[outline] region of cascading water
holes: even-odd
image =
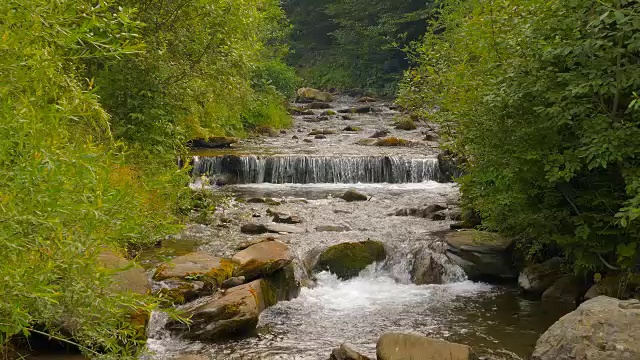
[[[318,183],[416,183],[438,180],[439,176],[438,160],[434,158],[406,158],[391,156],[328,157],[324,156],[271,156],[267,157],[249,156],[233,156],[229,155],[217,157],[195,157],[193,167],[195,176],[211,176],[215,180],[222,175],[233,177],[233,182],[241,184],[260,183],[274,183],[278,184],[291,183],[303,184]]]

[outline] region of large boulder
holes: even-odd
[[[367,195],[359,192],[353,189],[349,189],[343,194],[341,198],[347,202],[366,201],[369,199]]]
[[[392,333],[382,334],[376,345],[377,360],[477,360],[478,358],[470,347],[465,345],[453,343],[441,340],[433,339],[418,335],[410,334]]]
[[[367,356],[362,355],[347,345],[343,344],[339,347],[334,349],[330,355],[329,360],[371,360]]]
[[[369,265],[375,262],[382,261],[386,258],[386,252],[382,243],[377,241],[368,240],[363,242],[343,243],[329,247],[319,257],[314,267],[314,271],[322,271],[327,270],[333,273],[342,279],[347,279],[355,277]]]
[[[546,302],[561,303],[565,304],[570,307],[575,308],[576,303],[584,293],[585,288],[582,280],[575,276],[568,274],[560,277],[549,287],[544,291],[541,297],[542,301]]]
[[[517,275],[513,268],[512,253],[513,240],[501,236],[495,233],[467,230],[448,233],[445,237],[448,247],[447,254],[450,259],[464,269],[469,279],[473,280],[494,279],[514,279]]]
[[[112,275],[112,281],[111,290],[118,292],[133,293],[143,295],[149,294],[152,288],[148,277],[144,269],[138,266],[111,250],[107,250],[100,253],[97,258],[97,263],[105,269],[118,271]]]
[[[333,96],[329,93],[320,91],[316,89],[310,88],[301,88],[297,90],[297,101],[302,102],[312,102],[316,101],[325,102],[331,102],[334,100]]]
[[[518,280],[519,284],[526,292],[539,295],[543,293],[547,289],[560,277],[562,276],[562,267],[564,263],[563,258],[555,257],[542,263],[529,266],[524,269],[520,274]]]
[[[266,276],[283,268],[292,262],[293,257],[287,245],[278,241],[269,241],[255,244],[239,252],[232,257],[232,260],[237,266],[233,273],[235,277],[244,276],[247,281]]]
[[[175,332],[182,333],[184,338],[202,341],[215,342],[249,335],[254,332],[258,322],[260,313],[265,309],[274,305],[279,301],[290,300],[298,296],[300,287],[295,278],[293,266],[290,265],[275,272],[263,279],[259,279],[244,285],[238,286],[186,305],[181,308],[185,315],[191,319],[191,324],[187,325],[175,320],[171,320],[167,323],[166,328]]]
[[[154,279],[158,281],[169,279],[194,280],[201,281],[213,288],[217,288],[227,279],[231,277],[234,269],[234,264],[229,260],[198,252],[194,252],[176,258],[161,265],[157,269],[154,275]]]
[[[434,253],[425,249],[421,249],[414,254],[414,262],[410,273],[412,282],[418,285],[439,284],[443,284],[446,270],[444,264],[446,260],[446,256],[442,254]]]
[[[547,330],[539,339],[531,359],[536,360],[634,360],[640,359],[640,301],[634,300],[624,301],[604,296],[600,296],[584,303],[576,310],[564,316]]]

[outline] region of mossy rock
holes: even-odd
[[[408,118],[403,118],[405,119],[400,119],[396,124],[395,128],[400,130],[404,130],[409,131],[418,129],[417,128],[417,126],[414,121]]]
[[[349,279],[358,276],[359,273],[372,263],[382,261],[386,258],[386,253],[383,243],[376,241],[368,240],[363,242],[345,243],[332,246],[325,250],[320,256],[314,267],[315,272],[327,270],[333,273],[342,279]]]
[[[300,285],[296,278],[293,264],[289,264],[289,265],[275,272],[263,279],[262,286],[262,291],[265,308],[275,305],[279,301],[287,301],[298,297],[300,290]]]
[[[337,112],[334,110],[328,109],[330,110],[327,110],[321,113],[321,116],[333,116],[337,115]]]
[[[349,125],[343,129],[343,131],[352,132],[357,132],[362,131],[362,128],[355,126]]]
[[[191,280],[202,281],[210,287],[216,288],[220,286],[224,281],[232,276],[235,266],[233,262],[227,259],[224,259],[202,253],[196,252],[181,256],[159,266],[154,275],[154,279],[158,281],[169,279]]]
[[[407,146],[407,141],[403,139],[395,137],[386,137],[388,138],[383,138],[376,141],[374,145],[376,146],[389,147]]]

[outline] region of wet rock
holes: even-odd
[[[297,90],[297,102],[312,102],[316,101],[325,102],[332,102],[334,98],[330,93],[320,91],[316,89],[310,88],[302,88]]]
[[[253,235],[257,235],[262,234],[269,232],[266,225],[262,224],[249,223],[241,226],[241,232],[245,234]]]
[[[340,117],[344,120],[353,120],[353,117],[349,115],[343,115]]]
[[[375,262],[381,261],[386,258],[386,252],[382,243],[377,241],[368,240],[363,242],[345,243],[332,246],[326,249],[319,257],[314,267],[315,272],[327,270],[338,276],[340,278],[345,280],[355,277],[369,265]]]
[[[301,218],[299,216],[287,214],[285,213],[276,213],[272,215],[274,215],[273,222],[277,223],[290,224],[298,224],[302,222]]]
[[[317,102],[313,102],[306,107],[309,109],[330,109],[331,107],[331,105],[325,102],[319,102],[315,101]]]
[[[235,250],[243,250],[251,246],[259,243],[277,240],[273,237],[264,237],[266,238],[257,239],[243,242],[236,246]]]
[[[145,295],[151,293],[151,284],[143,268],[139,267],[115,252],[110,250],[107,250],[100,253],[97,258],[97,262],[105,269],[114,270],[121,270],[112,275],[112,282],[110,290],[118,292],[131,293]]]
[[[296,140],[300,138],[299,137],[295,135],[291,137],[293,138],[292,139]]]
[[[407,146],[408,144],[406,140],[400,138],[394,137],[386,137],[388,138],[383,138],[376,141],[374,145],[376,146],[387,147]]]
[[[571,307],[575,306],[578,301],[585,291],[584,284],[580,279],[573,275],[564,275],[559,278],[548,288],[544,292],[541,298],[543,302],[563,303]]]
[[[192,148],[225,148],[229,147],[238,142],[238,138],[228,137],[210,137],[206,139],[199,138],[201,139],[195,139],[188,142],[188,146]]]
[[[210,287],[202,281],[193,281],[177,280],[166,280],[161,283],[163,287],[158,290],[157,295],[169,301],[174,304],[182,304],[196,300],[198,298],[205,296],[210,295],[212,291]]]
[[[562,275],[562,267],[564,262],[560,257],[555,257],[545,262],[528,266],[520,274],[518,280],[519,284],[526,292],[539,295],[543,293],[547,289]]]
[[[352,229],[347,226],[326,225],[320,225],[322,226],[318,226],[314,229],[318,232],[341,232],[352,231],[350,230]]]
[[[548,329],[538,340],[531,360],[575,360],[579,359],[590,360],[633,360],[640,359],[640,302],[636,300],[630,300],[624,301],[604,296],[600,296],[584,303],[576,310],[563,317]]]
[[[352,132],[358,132],[363,130],[360,127],[354,126],[349,125],[343,129],[343,131]]]
[[[326,135],[318,134],[317,136],[316,134],[314,138],[317,139],[326,139],[327,137]]]
[[[239,252],[232,257],[232,260],[237,266],[233,272],[233,276],[238,277],[243,276],[249,281],[253,280],[257,278],[266,276],[290,264],[293,259],[293,257],[287,245],[278,241],[268,241],[259,243],[251,246]]]
[[[431,142],[435,142],[439,141],[439,137],[437,134],[428,132],[430,133],[425,133],[424,136],[423,140],[426,141]]]
[[[389,135],[390,131],[385,129],[386,130],[378,130],[369,138],[383,138]]]
[[[300,292],[300,284],[296,279],[294,265],[290,264],[264,278],[265,284],[264,288],[265,292],[265,300],[270,307],[280,301],[286,301],[294,299],[298,297]]]
[[[434,221],[441,221],[446,220],[447,216],[446,212],[440,211],[439,212],[433,213],[430,218]]]
[[[292,107],[288,109],[289,114],[295,116],[313,116],[314,114],[313,110],[299,108],[295,107]]]
[[[457,156],[449,151],[444,152],[439,154],[437,158],[438,158],[438,163],[440,175],[440,181],[445,182],[450,182],[454,179],[461,176],[464,172],[463,171],[463,166],[466,161],[464,158]]]
[[[308,143],[312,143],[313,141],[309,139],[303,139],[303,142]]]
[[[323,112],[319,115],[324,116],[333,116],[337,115],[337,112],[333,110],[327,110]]]
[[[287,134],[287,131],[285,130],[280,130],[280,134],[284,134],[282,135]]]
[[[362,103],[373,103],[378,101],[378,100],[372,97],[369,97],[365,96],[358,99],[357,102]]]
[[[258,213],[253,213],[252,216],[254,218],[258,218],[262,217],[262,215]]]
[[[330,135],[337,134],[337,131],[330,129],[323,129],[321,130],[313,130],[308,134],[309,136],[320,135]]]
[[[361,139],[356,142],[357,145],[368,146],[372,146],[376,143],[376,139],[372,139],[368,138],[370,139]]]
[[[267,224],[265,226],[268,232],[273,233],[305,233],[304,229],[299,228],[297,227],[284,224]]]
[[[414,253],[414,262],[410,273],[412,282],[417,285],[442,284],[444,283],[443,278],[445,272],[444,261],[445,256],[441,254],[436,254],[430,251],[424,249],[420,249]],[[437,259],[438,256],[442,258]]]
[[[155,281],[160,281],[168,279],[195,280],[202,281],[211,287],[219,287],[223,281],[232,276],[234,265],[228,260],[198,252],[193,252],[176,258],[159,266],[156,270],[153,277]]]
[[[330,117],[321,115],[313,118],[305,118],[304,120],[305,122],[314,123],[324,122],[329,120],[329,118]]]
[[[273,198],[254,197],[246,200],[248,204],[249,203],[259,203],[271,205],[281,205],[281,203],[280,202],[273,199]]]
[[[469,346],[433,339],[418,335],[411,334],[391,333],[381,335],[376,346],[377,360],[402,360],[413,359],[436,360],[478,360],[477,356]]]
[[[224,281],[221,286],[222,289],[227,289],[242,285],[246,282],[246,278],[243,276],[239,276],[235,277],[232,277]]]
[[[360,106],[362,107],[358,107],[343,109],[338,110],[338,113],[345,114],[360,114],[369,113],[373,110],[371,106]]]
[[[420,208],[406,208],[397,210],[394,214],[396,216],[409,216],[425,218],[431,218],[434,214],[443,210],[446,210],[446,206],[438,204],[433,204],[426,207]]]
[[[342,199],[348,202],[362,201],[366,201],[369,199],[367,195],[359,192],[353,189],[348,189],[341,197]]]
[[[447,255],[451,254],[450,259],[464,269],[469,279],[474,280],[499,279],[512,279],[516,278],[517,274],[513,269],[512,252],[513,239],[506,238],[494,233],[480,231],[464,230],[446,234],[445,239],[448,245]]]
[[[215,342],[238,337],[250,335],[256,328],[260,314],[267,306],[264,297],[263,289],[264,285],[262,279],[247,284],[229,289],[225,292],[214,295],[186,305],[181,309],[191,321],[189,325],[181,323],[175,320],[170,320],[165,327],[172,331],[182,333],[183,338],[208,342]]]
[[[367,357],[362,355],[356,351],[346,344],[342,344],[340,347],[333,350],[328,360],[372,360]]]
[[[407,119],[402,119],[396,123],[395,128],[401,130],[409,131],[417,129],[417,127],[414,121],[410,119],[406,118]]]

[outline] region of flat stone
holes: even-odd
[[[341,232],[352,231],[350,230],[352,229],[347,226],[326,225],[320,225],[322,226],[318,226],[314,229],[318,232]]]
[[[267,224],[266,223],[265,228],[267,232],[276,233],[303,233],[306,231],[305,230],[294,226],[282,224]]]
[[[448,247],[447,254],[451,260],[463,268],[470,280],[503,279],[513,279],[517,277],[517,273],[513,267],[512,248],[513,240],[505,238],[497,234],[487,232],[467,230],[448,233],[445,237]]]
[[[267,242],[262,242],[251,246],[233,256],[232,261],[238,265],[232,276],[243,276],[250,281],[254,279],[268,275],[292,263],[293,257],[287,245],[278,241],[271,241]]]
[[[155,280],[160,281],[168,279],[199,280],[211,285],[215,287],[219,287],[223,281],[231,277],[234,267],[231,261],[200,252],[194,252],[176,258],[159,266],[153,276]]]
[[[377,360],[407,360],[411,359],[420,360],[478,360],[477,356],[469,346],[449,342],[442,340],[433,339],[418,335],[410,334],[388,333],[382,335],[379,339],[376,346]]]

